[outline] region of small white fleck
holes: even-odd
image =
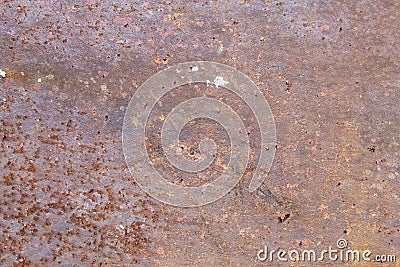
[[[38,83],[41,83],[42,81],[41,77],[40,79],[39,77],[37,80]]]
[[[194,72],[198,71],[199,69],[199,67],[197,66],[193,66],[195,67],[191,67],[191,71]]]
[[[101,84],[103,85],[100,85],[101,90],[104,92],[108,91],[107,90],[107,85],[105,84]]]
[[[211,82],[208,80],[206,80],[207,86],[208,87]]]
[[[0,70],[0,77],[1,75],[4,79],[6,76],[6,72],[1,69]]]
[[[218,88],[219,86],[223,86],[227,84],[229,84],[229,82],[224,80],[223,77],[219,76],[216,76],[215,80],[214,78],[214,85]]]
[[[126,228],[122,225],[119,225],[120,229],[124,230]]]

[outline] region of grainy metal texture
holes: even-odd
[[[0,75],[0,165],[1,200],[0,213],[0,266],[90,266],[94,265],[171,266],[245,266],[266,264],[257,260],[257,251],[267,244],[275,248],[320,250],[335,245],[338,238],[345,238],[353,248],[369,249],[376,253],[394,254],[400,250],[399,135],[400,111],[400,34],[399,1],[195,1],[54,1],[0,1]],[[247,193],[249,179],[245,179],[229,194],[211,205],[189,209],[175,208],[155,201],[134,184],[124,160],[121,142],[122,122],[126,107],[136,88],[156,72],[170,65],[193,60],[215,61],[235,67],[250,77],[268,100],[275,118],[278,141],[275,162],[262,188],[253,194]],[[208,120],[198,124],[199,133],[185,133],[188,146],[210,132],[220,139],[226,134]],[[155,160],[162,157],[156,141],[158,130],[149,130],[149,152]],[[173,99],[166,99],[151,121],[156,125],[160,125],[158,118],[173,105]],[[203,177],[189,177],[188,184],[214,177],[208,174]],[[253,146],[257,145],[257,131],[247,124],[250,136],[255,131]],[[235,99],[226,92],[209,92],[221,95],[234,103]],[[217,172],[226,160],[222,154],[220,164],[213,169]],[[248,113],[245,106],[237,112]],[[325,265],[338,266],[334,261]],[[173,179],[182,180],[178,173]]]
[[[130,171],[136,182],[142,189],[159,201],[178,207],[197,207],[212,203],[225,195],[235,187],[248,168],[251,158],[249,128],[242,122],[252,120],[260,135],[259,148],[251,154],[260,154],[251,171],[251,180],[248,191],[252,193],[258,189],[266,178],[273,161],[276,147],[276,130],[271,110],[262,93],[249,78],[242,73],[231,67],[214,62],[200,61],[193,61],[179,64],[162,71],[153,76],[137,89],[128,106],[125,114],[123,126],[123,146],[125,158]],[[221,168],[222,173],[211,181],[200,186],[189,187],[182,183],[169,182],[154,166],[154,162],[147,151],[146,129],[163,140],[159,146],[163,151],[162,155],[175,169],[172,173],[176,175],[176,170],[185,172],[183,176],[187,181],[187,175],[195,173],[198,177],[203,170],[219,166],[218,147],[214,141],[206,136],[196,141],[197,159],[189,156],[196,153],[185,154],[185,147],[192,147],[181,142],[184,127],[192,130],[195,124],[204,119],[208,119],[221,126],[228,135],[225,145],[230,147],[230,152],[223,155],[230,161]],[[163,124],[160,128],[147,123],[153,110],[160,106],[165,105],[161,99],[165,99],[167,94],[177,91],[173,89],[188,85],[192,88],[187,91],[200,90],[199,84],[206,84],[207,90],[203,91],[201,97],[193,97],[180,103],[167,113],[157,118]],[[252,116],[240,117],[221,95],[216,99],[206,92],[217,91],[221,85],[243,103],[239,107],[246,106],[251,110]],[[182,98],[179,94],[174,93],[173,98],[177,99]],[[154,134],[154,129],[159,129],[159,134]],[[150,142],[154,144],[154,137]],[[215,138],[220,141],[224,138]]]

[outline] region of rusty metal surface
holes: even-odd
[[[400,95],[400,1],[192,1],[55,1],[0,1],[0,68],[4,74],[0,78],[0,232],[0,266],[124,266],[248,266],[284,264],[260,262],[256,254],[266,244],[275,248],[320,250],[335,245],[339,238],[347,239],[352,248],[369,249],[376,253],[394,254],[400,252],[400,155],[399,151]],[[125,110],[137,87],[158,71],[172,65],[193,60],[205,60],[219,62],[236,68],[250,77],[264,94],[274,114],[278,141],[275,160],[263,187],[252,195],[246,191],[249,181],[247,176],[226,196],[210,205],[189,209],[172,207],[152,199],[136,185],[127,168],[122,150],[121,133]],[[189,151],[199,137],[210,134],[218,140],[225,138],[227,133],[206,119],[183,134]],[[153,159],[162,158],[157,145],[159,117],[169,110],[176,100],[169,98],[153,114],[154,128],[148,131],[149,153]],[[169,179],[196,185],[213,176],[212,174],[183,177],[173,171]],[[396,266],[396,263],[364,263],[359,266]],[[226,160],[222,149],[220,166],[213,166],[212,171],[217,174]],[[209,94],[219,94],[236,104],[234,97],[218,91]],[[190,86],[176,88],[183,98]],[[236,109],[245,117],[249,114],[244,107]],[[326,261],[324,265],[353,265]],[[251,136],[254,127],[247,125]],[[257,146],[257,133],[252,145]],[[199,85],[198,91],[208,90]]]

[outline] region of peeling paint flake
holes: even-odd
[[[0,76],[4,78],[6,77],[6,72],[1,69],[0,70]]]
[[[223,86],[227,84],[229,84],[229,82],[224,80],[223,77],[219,76],[216,76],[215,80],[214,78],[214,85],[218,88],[219,86]]]

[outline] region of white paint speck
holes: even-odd
[[[211,82],[208,80],[206,80],[207,88]]]
[[[6,77],[6,72],[1,69],[0,70],[0,76],[4,78]]]
[[[218,88],[219,86],[223,86],[227,84],[229,84],[229,82],[224,80],[223,77],[219,76],[216,76],[215,80],[214,78],[214,85]]]
[[[195,72],[199,70],[199,67],[197,66],[195,66],[190,69],[192,70],[190,71]]]
[[[40,79],[39,77],[37,80],[38,83],[41,83],[42,81],[41,77]]]
[[[124,230],[126,228],[122,225],[123,224],[119,225],[120,229]]]

